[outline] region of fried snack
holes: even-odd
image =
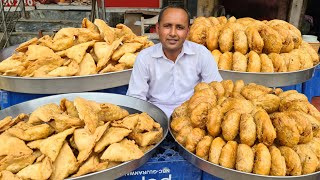
[[[217,105],[221,106],[223,102],[227,99],[229,99],[223,96],[221,97],[219,97],[217,103]]]
[[[274,72],[274,69],[272,61],[266,54],[260,54],[261,66],[261,72]]]
[[[217,17],[215,17],[209,16],[211,17],[206,18],[211,22],[212,26],[219,26],[220,24],[219,19],[218,21]]]
[[[240,93],[242,89],[245,85],[243,80],[236,80],[234,84],[234,88],[233,91],[235,92],[239,92]]]
[[[76,61],[72,60],[71,60],[70,64],[69,64],[66,66],[57,67],[57,68],[49,72],[47,75],[53,77],[58,77],[69,76],[73,76],[77,74],[79,72],[80,68],[79,64]]]
[[[185,146],[187,137],[191,132],[193,128],[191,125],[190,126],[186,126],[177,133],[176,138],[178,142],[184,146]]]
[[[212,81],[214,82],[209,83],[210,86],[214,88],[217,93],[218,98],[219,97],[223,97],[225,93],[225,90],[223,86],[220,82]]]
[[[0,136],[0,143],[1,141],[0,150],[0,157],[8,155],[27,155],[32,153],[32,149],[28,148],[24,141],[5,133],[2,133]],[[20,148],[15,148],[18,147]]]
[[[136,126],[138,124],[139,116],[141,115],[137,114],[131,114],[120,120],[112,121],[111,125],[114,127],[118,127],[125,128],[131,130],[133,130]]]
[[[58,51],[64,51],[65,53],[65,50],[71,47],[75,44],[78,43],[74,41],[74,36],[65,37],[60,39],[53,40],[49,35],[46,35],[42,37],[37,41],[40,43],[39,45],[48,47],[53,50],[57,52]]]
[[[123,70],[126,68],[126,64],[120,63],[119,63],[115,65],[111,63],[109,64],[105,67],[105,68],[100,71],[99,70],[99,74],[110,72],[122,71]]]
[[[74,99],[74,104],[79,114],[79,118],[85,122],[85,127],[92,133],[94,133],[98,125],[99,117],[98,113],[99,114],[101,110],[101,109],[99,104],[93,101],[83,99],[83,98],[78,97]]]
[[[196,148],[196,155],[205,160],[208,160],[209,152],[211,144],[213,140],[213,137],[208,135],[204,137],[203,138],[197,145]]]
[[[261,72],[261,61],[259,55],[254,51],[250,51],[247,56],[248,56],[248,59],[247,72]]]
[[[50,160],[54,162],[55,161],[66,138],[66,137],[74,132],[75,128],[71,128],[69,129],[64,131],[60,133],[56,134],[53,135],[40,142],[40,146],[39,148],[41,152],[45,155],[50,158]]]
[[[133,53],[125,53],[119,60],[118,62],[121,63],[125,64],[127,68],[132,68],[136,59],[137,55]]]
[[[212,137],[216,137],[220,134],[221,130],[221,124],[223,116],[222,112],[221,111],[221,107],[217,106],[210,109],[207,118],[206,127],[208,132]]]
[[[0,132],[2,132],[10,128],[18,123],[22,121],[25,121],[29,116],[23,113],[19,114],[17,117],[16,116],[13,120],[11,116],[8,116],[1,120],[0,121]]]
[[[211,54],[212,54],[217,65],[219,64],[220,56],[223,54],[218,50],[216,49],[211,52]]]
[[[171,122],[170,127],[171,127],[173,131],[178,132],[184,128],[186,126],[191,126],[190,118],[186,116],[185,117],[183,116],[181,117],[173,118]],[[208,119],[209,121],[209,118]]]
[[[172,119],[179,117],[183,117],[188,116],[188,105],[189,101],[190,100],[186,101],[179,106],[180,107],[175,108],[171,116],[172,116]]]
[[[71,59],[74,59],[79,65],[83,59],[85,55],[88,48],[93,46],[95,42],[96,41],[91,41],[83,43],[73,46],[70,48],[66,50],[66,56]]]
[[[228,141],[223,147],[221,151],[221,153],[219,159],[219,164],[224,167],[229,168],[234,168],[236,163],[236,158],[238,145],[236,141]]]
[[[30,45],[29,44],[28,49],[25,54],[27,55],[26,60],[29,61],[34,61],[42,58],[46,58],[51,57],[55,59],[59,58],[59,56],[55,54],[53,50],[45,46],[37,45]]]
[[[228,21],[226,17],[224,16],[220,16],[216,18],[218,19],[218,20],[221,25],[223,25],[227,23]]]
[[[123,118],[129,115],[128,111],[116,105],[108,103],[102,103],[104,104],[100,104],[101,112],[100,110],[99,116],[99,120],[101,120],[105,122],[110,121],[118,120]]]
[[[195,152],[197,144],[201,141],[200,140],[205,136],[205,131],[203,129],[197,128],[193,128],[195,129],[192,129],[190,133],[187,135],[186,140],[186,146],[185,144],[186,149],[193,153]]]
[[[299,56],[297,54],[293,53],[284,53],[280,54],[283,58],[286,63],[287,69],[288,72],[292,71],[296,71],[300,69],[301,65],[299,58]]]
[[[269,147],[269,149],[271,156],[271,164],[270,175],[275,176],[285,176],[286,174],[286,165],[285,158],[282,156],[280,150],[275,146],[273,145]]]
[[[124,44],[118,47],[114,52],[111,57],[112,60],[117,61],[126,53],[133,53],[140,49],[141,47],[142,49],[143,44],[137,43],[124,43]]]
[[[90,29],[84,28],[62,28],[56,33],[53,39],[54,42],[66,38],[72,38],[74,41],[74,45],[79,44],[94,40],[96,41],[100,41],[101,39],[101,38],[99,33],[93,33]],[[76,37],[78,38],[75,38]]]
[[[242,53],[243,55],[247,54],[248,48],[247,36],[246,35],[244,31],[238,30],[234,32],[234,47],[235,51]]]
[[[319,163],[318,159],[316,155],[307,145],[303,144],[299,144],[299,145],[293,147],[293,149],[299,156],[301,162],[302,170],[302,174],[309,174],[315,172],[319,164]]]
[[[254,153],[251,148],[251,147],[245,144],[239,144],[237,149],[236,160],[236,164],[235,168],[240,171],[251,173],[253,169],[254,159]]]
[[[128,138],[129,138],[135,141],[138,145],[143,147],[155,144],[159,141],[160,141],[163,136],[163,130],[160,125],[159,123],[153,122],[152,121],[153,126],[152,129],[144,129],[142,132],[140,129],[136,128],[129,134]],[[139,121],[137,126],[138,127],[140,122]]]
[[[248,41],[248,45],[251,51],[261,54],[264,46],[264,42],[258,31],[258,29],[253,26],[249,26],[245,31],[245,33],[247,37]]]
[[[222,113],[225,113],[229,111],[234,110],[240,113],[240,114],[245,113],[250,113],[252,112],[254,107],[252,103],[249,101],[244,99],[228,98],[221,104],[221,109]]]
[[[280,52],[283,53],[287,53],[294,49],[294,44],[293,39],[291,35],[290,30],[289,28],[280,24],[276,24],[276,25],[269,26],[271,27],[276,31],[278,32],[281,37],[282,43],[282,47]]]
[[[239,113],[236,111],[228,111],[224,117],[222,122],[221,124],[222,134],[224,138],[226,141],[230,141],[234,140],[236,136],[237,136],[239,132],[240,120],[240,113]]]
[[[100,139],[108,128],[110,123],[107,123],[102,126],[99,126],[96,130],[94,134],[92,134],[86,129],[85,128],[77,129],[74,132],[74,141],[78,151],[79,151],[79,153],[77,157],[78,162],[82,163],[83,162],[88,158],[93,150],[93,149],[96,144]]]
[[[103,20],[99,19],[95,19],[94,22],[94,24],[98,27],[100,34],[101,38],[105,40],[108,44],[112,44],[114,42],[115,38],[115,34],[113,28],[109,27]]]
[[[65,112],[68,114],[66,115],[70,115],[68,116],[79,118],[78,113],[78,112],[72,101],[66,100],[68,99],[63,98],[62,100],[61,98],[60,105],[60,109]]]
[[[81,166],[77,172],[77,173],[72,176],[72,177],[76,177],[84,175],[92,172],[96,172],[110,167],[108,166],[112,164],[107,161],[103,162],[99,162],[99,158],[96,154],[92,154],[85,163],[81,165]],[[114,162],[114,164],[118,165],[119,163]]]
[[[145,43],[147,38],[145,37],[139,36],[141,37],[136,36],[132,31],[130,28],[123,24],[117,24],[115,30],[114,28],[117,38],[123,38],[123,42],[141,42],[139,43],[143,42]]]
[[[224,80],[220,82],[224,88],[225,91],[225,95],[224,96],[228,97],[232,94],[234,87],[233,81],[231,80]]]
[[[302,169],[301,162],[299,156],[294,150],[289,147],[285,146],[280,146],[279,149],[282,155],[285,159],[286,165],[286,175],[288,175],[297,176],[302,174]]]
[[[29,45],[33,45],[37,44],[38,40],[38,38],[33,38],[25,42],[20,44],[15,50],[17,52],[26,52],[28,48]]]
[[[271,167],[271,156],[269,151],[267,147],[263,143],[259,143],[253,147],[253,149],[255,156],[254,160],[253,173],[259,174],[262,175],[269,175],[269,174]]]
[[[95,71],[99,71],[105,67],[110,59],[111,59],[112,55],[117,48],[118,48],[121,43],[122,39],[118,39],[109,44],[105,42],[98,42],[94,44],[94,52],[98,59],[97,66],[97,70]]]
[[[251,146],[253,145],[256,139],[257,130],[256,129],[256,124],[255,124],[253,116],[250,114],[249,114],[246,113],[241,115],[240,120],[239,134],[241,143],[246,145]]]
[[[95,74],[97,73],[96,69],[96,65],[94,60],[90,54],[88,53],[86,53],[83,59],[79,65],[80,70],[76,73],[76,75],[80,75],[81,76],[86,75]]]
[[[96,144],[93,151],[98,153],[104,150],[105,147],[111,144],[119,142],[122,140],[132,132],[132,130],[127,130],[129,129],[114,127],[110,127],[106,132]]]
[[[288,116],[292,118],[296,123],[297,127],[298,130],[300,135],[299,144],[304,144],[311,141],[313,137],[313,134],[311,122],[307,119],[309,118],[304,115],[305,113],[297,111],[287,111]]]
[[[38,140],[32,141],[28,143],[27,144],[28,147],[32,149],[40,149],[40,146],[41,142],[45,139],[40,139]]]
[[[269,54],[268,55],[268,56],[271,60],[274,68],[274,72],[287,72],[287,68],[285,60],[282,58],[284,57],[279,54],[275,53],[271,53]]]
[[[312,58],[308,52],[306,50],[302,49],[296,49],[292,52],[295,53],[297,53],[299,57],[299,58],[301,64],[300,69],[307,69],[313,67],[313,62]]]
[[[138,122],[134,130],[134,131],[139,133],[148,131],[152,131],[155,127],[159,127],[159,124],[154,122],[154,120],[146,113],[142,113],[138,115],[140,116],[139,117]]]
[[[304,41],[302,41],[301,46],[300,48],[306,51],[311,56],[313,63],[313,65],[315,65],[319,63],[319,58],[318,53],[314,50],[310,44]]]
[[[317,157],[319,161],[320,159],[320,142],[319,138],[315,138],[317,137],[314,138],[309,142],[305,144],[311,151],[312,149],[312,151]],[[317,168],[318,171],[320,168],[320,163]]]
[[[42,162],[38,162],[34,164],[28,166],[23,169],[16,174],[19,178],[26,179],[48,179],[51,175],[53,170],[52,163],[49,157],[46,157]]]
[[[0,72],[1,74],[4,73],[11,71],[17,70],[18,68],[22,68],[22,71],[26,70],[25,69],[21,61],[16,60],[12,60],[10,56],[9,58],[6,59],[1,62],[0,63]]]
[[[207,29],[208,28],[205,24],[201,23],[196,23],[196,22],[198,18],[197,17],[194,21],[194,24],[190,27],[190,31],[188,36],[188,40],[190,40],[199,44],[205,45],[206,41]]]
[[[52,127],[53,127],[56,132],[61,132],[72,127],[83,127],[84,125],[84,121],[76,117],[72,117],[68,115],[64,114],[56,114],[52,120],[48,124]]]
[[[218,68],[224,70],[231,70],[232,68],[232,52],[224,52],[219,58]]]
[[[275,129],[272,123],[267,112],[263,109],[259,109],[255,112],[254,116],[254,120],[256,124],[257,130],[257,136],[260,142],[268,146],[272,145],[274,140],[277,136],[279,133],[277,128],[277,134]]]
[[[204,89],[211,88],[212,88],[209,84],[204,82],[201,82],[197,84],[194,88],[194,92],[200,91]]]
[[[37,124],[43,122],[48,122],[53,118],[55,114],[61,114],[62,112],[58,105],[51,103],[52,104],[48,104],[41,106],[31,113],[31,114],[27,123],[32,124]]]
[[[232,50],[233,46],[233,40],[234,42],[233,35],[233,30],[229,28],[224,28],[221,32],[219,38],[219,46],[221,51],[224,52],[230,52]]]
[[[272,88],[268,88],[264,86],[255,84],[253,83],[249,83],[251,84],[248,84],[242,88],[241,93],[246,99],[250,100],[255,99],[262,95],[265,95],[272,92]]]
[[[27,166],[32,164],[35,160],[37,158],[41,155],[41,153],[40,151],[36,151],[31,154],[25,155],[18,154],[5,156],[4,158],[0,160],[0,171],[7,170],[11,172],[16,173]]]
[[[207,31],[206,38],[206,42],[207,48],[211,51],[212,51],[218,48],[219,35],[220,33],[219,27],[215,26],[210,26]]]
[[[83,18],[81,26],[82,28],[86,28],[95,33],[99,33],[98,27],[89,20],[87,18]]]
[[[7,130],[7,131],[9,134],[25,141],[31,141],[46,138],[51,135],[54,131],[54,129],[47,124],[39,124],[41,125],[30,126],[27,128],[25,128],[13,127]],[[23,120],[21,123],[25,123]]]
[[[262,26],[261,30],[259,32],[262,38],[263,38],[264,44],[263,51],[268,54],[269,53],[280,53],[280,52],[282,48],[282,40],[280,34],[276,31],[270,27],[268,26]]]
[[[277,138],[280,144],[285,146],[292,147],[298,144],[299,142],[300,136],[299,131],[296,124],[295,120],[290,117],[285,113],[275,113],[270,116],[272,120],[272,122],[277,132]]]
[[[267,111],[268,114],[278,111],[280,104],[280,98],[277,96],[273,94],[263,94],[254,99],[252,99],[252,103],[257,107],[260,107]]]
[[[0,172],[0,179],[3,180],[22,180],[10,171],[4,170]]]
[[[232,70],[236,71],[245,72],[247,71],[247,61],[248,61],[247,57],[239,52],[235,52],[233,55],[233,58],[232,62],[233,62],[232,66]]]
[[[218,137],[214,139],[211,144],[209,152],[209,157],[208,161],[213,162],[211,163],[217,164],[219,163],[219,159],[221,154],[221,151],[223,147],[226,143],[225,142],[221,137]]]
[[[65,142],[62,147],[59,154],[56,159],[53,163],[52,168],[52,174],[50,177],[50,179],[55,180],[62,180],[69,176],[69,175],[75,173],[73,172],[77,171],[79,165],[77,162],[77,160],[67,142]]]
[[[143,155],[143,153],[139,148],[134,142],[133,140],[129,140],[125,138],[126,139],[124,139],[118,143],[114,143],[112,144],[105,150],[100,159],[105,160],[121,162],[137,159],[141,158]]]

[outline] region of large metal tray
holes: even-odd
[[[83,76],[59,77],[49,78],[38,78],[22,77],[18,77],[4,76],[0,75],[0,89],[15,92],[35,94],[55,94],[66,93],[81,92],[98,90],[111,88],[129,84],[128,83],[131,75],[132,69],[124,70],[123,71],[91,75]],[[0,51],[0,62],[12,55],[14,51],[17,46],[11,46]]]
[[[223,79],[229,79],[234,81],[238,80],[242,80],[246,83],[254,83],[262,85],[269,87],[280,87],[293,85],[297,84],[302,83],[312,78],[316,67],[317,67],[317,65],[311,68],[292,72],[285,72],[265,73],[261,73],[243,72],[227,70],[219,70],[220,74],[221,75]]]
[[[33,111],[40,106],[45,104],[52,103],[59,103],[62,98],[66,98],[69,100],[74,100],[75,97],[80,97],[98,102],[106,102],[115,104],[120,106],[128,110],[130,114],[138,112],[145,112],[149,114],[152,118],[160,124],[163,129],[163,138],[150,150],[142,157],[139,159],[126,162],[114,167],[101,171],[89,174],[75,178],[70,178],[70,180],[79,179],[97,180],[114,179],[122,176],[134,170],[145,163],[154,153],[157,147],[164,139],[168,133],[168,119],[164,112],[160,109],[154,105],[148,102],[135,98],[127,96],[115,94],[103,93],[69,93],[71,94],[66,94],[50,96],[29,101],[15,105],[0,111],[0,120],[7,116],[16,116],[21,113],[29,113]]]
[[[169,130],[171,135],[174,139],[178,145],[179,153],[182,156],[188,161],[197,167],[206,172],[217,177],[227,180],[268,180],[272,179],[281,180],[319,180],[320,178],[320,171],[313,173],[305,175],[297,176],[268,176],[249,173],[223,167],[219,165],[214,164],[210,162],[200,158],[194,154],[190,152],[182,145],[176,140],[173,134],[172,130],[170,126],[171,122],[171,119],[169,122]]]

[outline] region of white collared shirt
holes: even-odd
[[[152,103],[164,111],[168,117],[170,117],[174,109],[190,98],[194,92],[194,87],[200,82],[204,82],[208,83],[214,81],[221,81],[222,79],[220,75],[215,61],[211,53],[203,46],[189,41],[185,41],[181,52],[178,56],[175,62],[172,61],[165,56],[162,48],[162,44],[160,43],[143,50],[138,55],[135,62],[131,76],[127,93],[127,95],[151,102]]]

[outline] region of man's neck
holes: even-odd
[[[179,52],[176,51],[172,52],[168,51],[164,51],[164,53],[166,57],[174,62],[175,62],[178,56],[181,52],[182,50],[178,51]]]

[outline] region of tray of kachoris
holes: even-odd
[[[148,40],[146,36],[138,36],[133,33],[131,29],[123,24],[119,24],[115,27],[111,27],[101,19],[95,19],[93,23],[84,17],[81,28],[62,28],[52,36],[46,35],[40,38],[34,38],[19,45],[12,54],[11,56],[0,60],[0,89],[17,92],[44,94],[53,94],[97,90],[110,88],[128,84],[134,62],[138,52],[154,44]],[[7,55],[6,49],[0,53]],[[8,51],[12,50],[9,47]],[[0,55],[1,58],[5,55]]]
[[[305,95],[294,90],[284,91],[278,88],[274,89],[253,83],[246,84],[242,81],[223,80],[222,82],[200,83],[195,86],[194,93],[190,99],[174,110],[170,122],[170,132],[179,146],[181,154],[190,162],[201,169],[215,176],[225,179],[253,179],[257,180],[270,179],[320,179],[320,112],[310,103]]]
[[[285,21],[276,19],[268,21],[261,21],[250,18],[241,18],[237,19],[234,17],[227,18],[223,16],[219,17],[199,17],[195,19],[191,27],[188,39],[199,44],[206,46],[212,53],[215,59],[223,79],[241,80],[256,83],[270,87],[286,86],[300,83],[309,80],[313,75],[314,69],[319,63],[319,57],[317,52],[306,42],[302,40],[301,32],[293,25]]]
[[[151,157],[157,147],[168,133],[168,119],[164,112],[157,107],[145,101],[122,95],[103,93],[73,93],[51,96],[25,102],[0,111],[0,154],[0,179],[50,179],[61,180],[66,178],[75,179],[115,179],[129,173],[143,164]]]

